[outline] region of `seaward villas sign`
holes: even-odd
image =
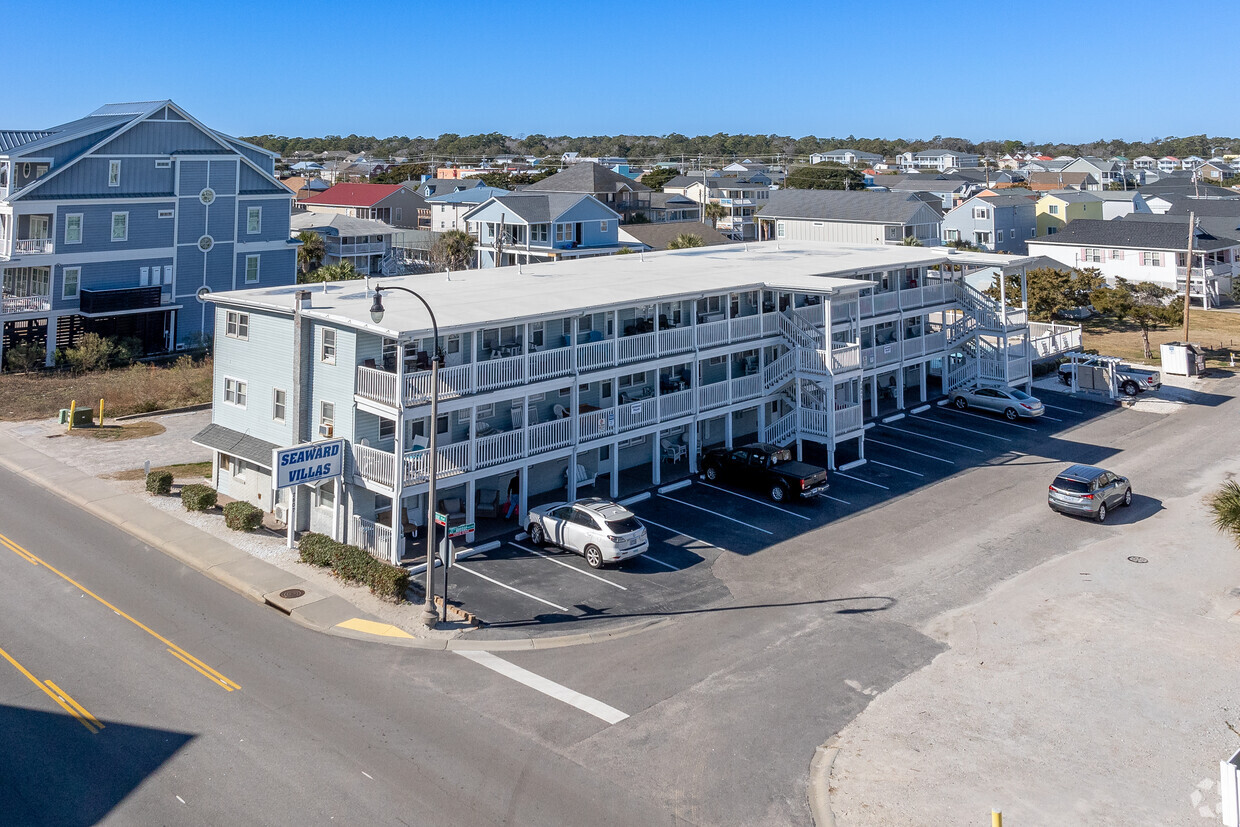
[[[304,484],[311,484],[327,479],[341,477],[343,473],[343,464],[345,439],[334,440],[311,443],[273,451],[273,464],[275,488],[281,489]]]

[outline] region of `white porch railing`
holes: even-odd
[[[698,390],[699,398],[698,410],[706,410],[726,405],[729,400],[729,383],[725,381],[701,386]]]
[[[860,368],[860,344],[851,344],[839,345],[833,344],[831,349],[832,371],[836,374]]]
[[[364,366],[358,366],[356,377],[356,393],[364,398],[390,406],[395,407],[396,403],[397,374]]]
[[[473,392],[473,363],[440,369],[439,374],[439,395],[441,400],[459,397]],[[429,403],[431,396],[431,371],[421,371],[416,373],[408,374],[404,377],[404,400],[406,407]]]
[[[460,474],[469,470],[469,442],[461,442],[437,448],[436,479],[442,479]],[[405,485],[412,485],[429,481],[429,451],[423,449],[406,453],[404,459],[404,469]]]
[[[763,387],[768,391],[773,390],[785,381],[793,374],[796,364],[795,351],[787,351],[775,360],[764,367],[763,372]]]
[[[695,327],[697,346],[702,347],[710,347],[727,342],[729,335],[729,323],[727,319],[718,321],[701,324]]]
[[[659,396],[658,401],[660,422],[690,414],[693,410],[693,400],[694,390],[683,390]]]
[[[656,354],[656,333],[646,333],[618,338],[618,361],[622,364],[652,357]]]
[[[654,397],[640,401],[623,404],[618,408],[618,430],[623,431],[643,426],[658,421],[658,403]]]
[[[795,352],[797,356],[797,368],[803,372],[814,375],[827,375],[831,373],[829,365],[830,357],[828,352],[822,350],[798,348]]]
[[[737,341],[759,337],[762,332],[761,316],[755,315],[734,318],[729,321],[730,335],[732,341]]]
[[[913,338],[903,340],[902,346],[904,358],[921,356],[924,352],[924,341],[923,337],[918,336]]]
[[[694,347],[694,329],[690,327],[682,327],[659,331],[657,335],[659,354],[664,355],[669,355],[677,353],[691,351]]]
[[[580,414],[578,418],[578,435],[579,441],[584,441],[610,435],[615,433],[615,418],[613,409],[605,409],[597,411]]]
[[[522,428],[516,430],[493,434],[478,438],[475,443],[475,468],[483,468],[520,458],[525,455],[525,432]]]
[[[1082,348],[1081,341],[1082,330],[1080,326],[1063,325],[1051,323],[1029,322],[1029,341],[1035,358],[1043,358]]]
[[[845,406],[838,406],[835,410],[835,435],[838,436],[859,430],[863,427],[863,410],[861,404],[854,404]]]
[[[981,380],[1002,382],[1006,381],[1004,361],[982,357],[978,359],[978,372]]]
[[[942,350],[946,347],[946,334],[942,329],[928,334],[925,338],[925,353],[933,353]]]
[[[16,239],[14,243],[14,255],[20,256],[25,255],[48,254],[53,253],[54,243],[53,239],[47,238],[43,239]]]
[[[768,443],[783,445],[791,441],[796,434],[798,417],[796,411],[792,411],[774,423],[769,424],[764,431],[763,440]]]
[[[874,315],[881,315],[894,312],[899,309],[899,294],[896,290],[883,293],[878,293],[873,296],[873,311]]]
[[[732,380],[732,402],[738,402],[756,398],[762,395],[762,377],[756,373],[739,377]]]
[[[528,450],[531,455],[558,448],[565,447],[571,444],[573,436],[572,430],[573,420],[568,417],[530,426],[528,430]]]
[[[799,422],[801,430],[812,435],[826,437],[830,435],[830,414],[825,411],[803,408],[799,408]]]
[[[365,446],[353,444],[354,466],[355,472],[364,479],[375,483],[385,488],[390,489],[394,487],[395,479],[395,459],[394,454]]]
[[[879,366],[894,363],[900,360],[902,351],[899,341],[893,341],[877,345],[873,348],[874,360],[874,365]]]
[[[572,372],[572,348],[565,347],[552,350],[541,351],[530,354],[529,361],[530,382],[566,375]]]
[[[50,311],[51,307],[51,296],[14,296],[4,295],[0,300],[0,313],[9,314]]]
[[[513,386],[524,382],[524,356],[512,356],[503,358],[484,361],[477,363],[477,380],[476,387],[479,392]]]
[[[350,542],[366,551],[376,558],[384,562],[391,562],[393,551],[393,535],[391,526],[365,519],[358,515],[353,515]]]
[[[615,364],[615,357],[614,340],[603,340],[578,345],[577,365],[579,369],[584,370]]]

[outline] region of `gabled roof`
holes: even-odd
[[[477,178],[450,179],[446,178],[430,178],[420,184],[417,188],[417,193],[427,198],[452,192],[480,187],[485,185],[481,179]]]
[[[1088,203],[1102,201],[1094,192],[1070,190],[1060,191],[1046,192],[1042,194],[1041,198],[1053,198],[1066,203]]]
[[[966,189],[974,183],[963,178],[950,178],[920,174],[908,175],[899,174],[895,175],[886,175],[875,178],[873,186],[886,188],[893,191],[910,192],[953,193]]]
[[[1177,221],[1135,219],[1126,218],[1113,220],[1079,219],[1069,222],[1055,234],[1031,239],[1029,243],[1045,243],[1068,246],[1179,251],[1186,250],[1188,238],[1187,218]],[[1237,242],[1232,239],[1221,239],[1200,230],[1194,239],[1194,250],[1209,251],[1236,246]]]
[[[1024,206],[1034,207],[1038,198],[1029,194],[1011,194],[1005,193],[993,195],[977,195],[964,201],[956,209],[961,208],[973,201],[982,201],[994,207],[998,208]]]
[[[38,130],[1,130],[0,135],[0,152],[8,152],[13,149],[29,143],[52,134],[51,132]]]
[[[404,188],[402,184],[339,183],[324,192],[304,200],[304,203],[329,206],[370,207]]]
[[[869,223],[906,223],[927,206],[916,197],[906,193],[888,192],[816,190],[799,190],[789,189],[774,191],[759,215],[763,218],[803,219]]]
[[[599,164],[591,162],[581,162],[570,166],[563,170],[525,187],[522,192],[571,193],[593,194],[598,193],[614,193],[626,190],[637,192],[650,192],[649,187]]]
[[[35,154],[48,147],[79,138],[116,129],[134,119],[130,116],[89,116],[34,133],[19,133],[31,135],[31,139],[14,147],[16,154],[25,155]]]
[[[481,186],[459,191],[450,191],[443,194],[428,197],[427,201],[432,204],[480,204],[492,198],[510,194],[510,191],[501,188],[485,186]]]
[[[358,218],[337,213],[316,213],[308,211],[297,211],[292,214],[290,220],[290,229],[293,234],[309,229],[334,229],[337,235],[346,236],[381,235],[396,233],[397,229],[381,221]]]

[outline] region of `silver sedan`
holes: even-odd
[[[1016,388],[983,385],[965,387],[952,392],[950,398],[951,404],[961,411],[971,407],[1001,413],[1011,422],[1019,418],[1041,417],[1044,413],[1044,406],[1038,399]]]

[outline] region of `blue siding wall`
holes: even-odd
[[[148,120],[138,124],[103,146],[95,154],[100,156],[111,154],[170,154],[175,152],[186,153],[198,150],[217,151],[222,149],[221,145],[188,121]]]
[[[34,191],[30,196],[42,198],[82,196],[99,197],[123,197],[127,195],[171,195],[173,191],[173,177],[171,169],[156,169],[152,158],[121,158],[121,171],[120,186],[108,187],[109,157],[92,155],[82,158],[69,168]]]
[[[289,200],[285,198],[238,198],[238,239],[243,242],[268,241],[283,241],[290,237],[290,215]],[[258,207],[262,209],[259,234],[248,234],[248,208]]]
[[[185,196],[196,195],[207,186],[207,162],[194,160],[178,161],[179,173],[179,194]]]
[[[219,160],[208,161],[210,185],[218,195],[237,195],[237,167],[240,162],[233,157]]]
[[[52,164],[51,169],[54,170],[64,165],[101,141],[105,139],[110,130],[102,128],[99,132],[34,151],[32,154],[42,158],[52,158]]]
[[[236,198],[220,196],[207,208],[206,215],[207,219],[206,230],[217,242],[224,240],[232,241],[234,237],[234,231],[236,220]]]
[[[296,279],[296,254],[293,248],[255,252],[246,252],[243,246],[239,246],[236,256],[237,289],[295,283]],[[260,256],[259,273],[259,281],[255,283],[245,283],[246,258],[250,255]]]
[[[260,192],[265,193],[286,193],[286,189],[264,177],[249,166],[241,165],[241,181],[240,188],[241,192],[250,193]]]
[[[111,262],[89,262],[67,265],[82,268],[78,289],[91,290],[105,290],[135,288],[141,286],[140,277],[140,267],[161,267],[174,264],[171,257],[153,257]],[[54,268],[53,301],[53,310],[76,309],[79,305],[79,298],[63,299],[63,272],[66,265],[58,265]]]
[[[174,219],[159,219],[158,210],[173,208],[173,201],[166,202],[108,203],[61,206],[57,208],[55,221],[56,249],[58,253],[69,255],[77,253],[110,252],[173,246]],[[64,244],[65,218],[66,214],[82,214],[82,244]],[[112,212],[128,212],[128,240],[124,242],[111,242]]]

